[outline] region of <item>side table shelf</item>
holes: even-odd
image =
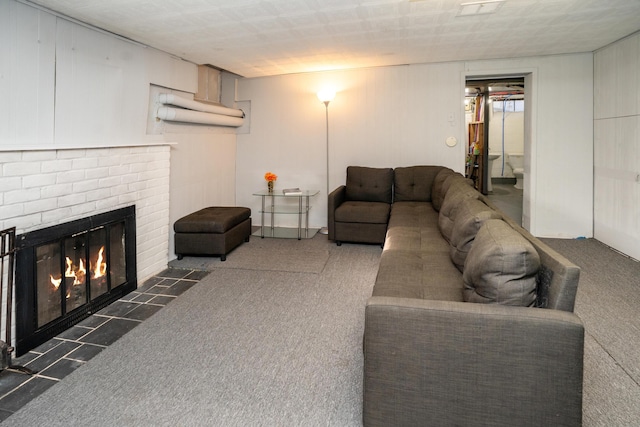
[[[252,234],[262,238],[266,237],[287,238],[296,238],[299,240],[303,238],[303,228],[304,230],[304,238],[312,238],[319,229],[309,229],[309,222],[310,198],[319,194],[320,190],[303,190],[299,193],[293,194],[283,194],[282,191],[274,190],[272,193],[267,190],[262,190],[252,194],[261,198],[261,223],[260,230]],[[281,214],[289,214],[298,216],[298,228],[275,227],[275,216]],[[265,224],[265,214],[270,215],[270,226]],[[286,204],[285,199],[294,199],[294,203]],[[304,216],[304,229],[302,224]]]

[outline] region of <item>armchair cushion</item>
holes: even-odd
[[[392,203],[393,168],[373,168],[357,166],[350,166],[347,168],[346,191],[346,196],[347,200],[354,201]]]
[[[335,221],[339,222],[350,223],[386,224],[388,222],[391,206],[391,204],[376,202],[346,201],[335,210]]]

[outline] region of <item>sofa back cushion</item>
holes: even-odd
[[[496,303],[519,306],[533,306],[536,300],[536,278],[540,265],[540,258],[533,245],[504,221],[496,219],[488,219],[482,226],[478,232],[465,262],[463,278],[465,288],[463,294],[465,301],[477,303]]]
[[[444,168],[440,166],[412,166],[410,167],[399,167],[394,169],[394,202],[403,201],[432,202],[432,188],[435,177]]]
[[[347,168],[346,191],[346,199],[353,201],[362,201],[375,202],[392,203],[393,168],[375,168],[355,166],[350,166]]]
[[[496,211],[479,199],[472,198],[468,198],[459,205],[453,226],[450,244],[450,256],[454,265],[462,272],[468,254],[478,231],[487,219],[501,219],[501,215]]]
[[[431,200],[433,208],[437,211],[439,211],[444,200],[445,193],[443,186],[445,180],[451,176],[456,175],[456,172],[443,166],[434,178],[431,191]]]
[[[471,186],[467,184],[465,179],[460,176],[460,180],[456,179],[447,191],[441,208],[439,212],[438,221],[438,226],[442,235],[446,241],[450,243],[453,229],[453,226],[460,203],[468,198],[472,198],[477,199],[481,194]]]

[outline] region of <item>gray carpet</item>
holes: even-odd
[[[318,236],[319,244],[330,256],[321,274],[224,268],[215,268],[209,276],[56,385],[5,421],[6,426],[44,425],[51,426],[160,426],[221,425],[226,426],[321,425],[348,426],[361,424],[362,368],[362,339],[365,301],[370,296],[381,252],[379,245],[344,245],[339,248],[328,244],[325,236]],[[266,238],[262,243],[268,253],[283,242]],[[287,241],[288,245],[295,246],[299,241]]]
[[[586,333],[585,337],[583,419],[583,426],[640,426],[640,316],[640,263],[616,252],[594,239],[574,240],[542,239],[547,243],[582,268],[576,303],[575,312],[584,322]]]
[[[299,240],[263,238],[252,236],[249,242],[245,242],[227,255],[226,261],[222,261],[218,258],[185,256],[182,260],[174,260],[169,263],[169,267],[199,270],[211,270],[216,268],[243,269],[266,271],[280,271],[314,273],[320,273],[324,268],[329,256],[326,236],[316,238]]]
[[[209,276],[4,422],[8,426],[115,426],[215,425],[230,426],[356,426],[361,424],[362,362],[361,347],[364,305],[371,292],[381,251],[378,245],[331,245],[320,235],[304,244],[326,250],[328,259],[319,273],[292,271],[255,270],[255,259],[244,268],[214,268]],[[640,419],[640,321],[637,315],[640,304],[640,264],[621,255],[594,240],[544,240],[583,268],[575,310],[586,325],[583,426],[634,426]],[[257,239],[266,255],[301,242],[287,240]],[[303,257],[287,266],[314,262]]]

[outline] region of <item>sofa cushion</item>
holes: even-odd
[[[444,241],[436,227],[430,228],[403,226],[397,226],[387,229],[384,247],[385,250],[423,251],[436,252],[442,253],[448,257],[450,249],[446,241]],[[446,264],[451,264],[450,258]]]
[[[438,220],[438,226],[442,235],[448,243],[451,241],[452,231],[458,208],[461,202],[468,198],[477,198],[481,195],[474,188],[467,184],[463,178],[462,179],[453,181],[445,196],[445,198],[439,213]]]
[[[435,178],[442,168],[441,166],[412,166],[410,167],[399,167],[394,169],[394,202],[405,201],[430,202],[432,197],[432,187]]]
[[[350,166],[347,168],[346,191],[346,196],[347,200],[356,201],[379,202],[388,203],[392,203],[393,168],[374,168],[355,166]]]
[[[478,231],[487,219],[500,219],[501,215],[482,201],[478,199],[469,198],[461,202],[458,208],[456,216],[454,221],[450,244],[450,255],[452,263],[462,272],[465,261]]]
[[[387,228],[391,229],[397,226],[406,227],[418,227],[422,229],[429,228],[433,228],[440,235],[437,225],[438,219],[438,213],[432,207],[431,203],[425,202],[393,202],[391,210],[391,214]]]
[[[443,188],[444,181],[451,176],[457,174],[453,170],[443,167],[436,175],[433,182],[431,192],[431,200],[433,207],[436,211],[439,211],[443,202],[446,193]]]
[[[462,175],[458,173],[454,173],[453,175],[447,177],[444,181],[442,185],[442,190],[445,196],[449,189],[452,184],[456,183],[463,183],[473,188],[474,186],[474,181],[470,179],[466,178]]]
[[[469,302],[482,303],[495,303],[520,306],[533,306],[536,300],[536,278],[540,265],[540,257],[532,244],[505,222],[497,219],[488,219],[482,226],[478,232],[467,257],[463,273],[464,287],[464,300]]]
[[[335,210],[335,222],[359,223],[380,224],[387,224],[391,208],[391,205],[386,203],[354,201],[346,201]]]
[[[451,263],[446,252],[391,250],[385,250],[381,257],[372,296],[379,296],[462,302],[464,285],[462,275]]]

